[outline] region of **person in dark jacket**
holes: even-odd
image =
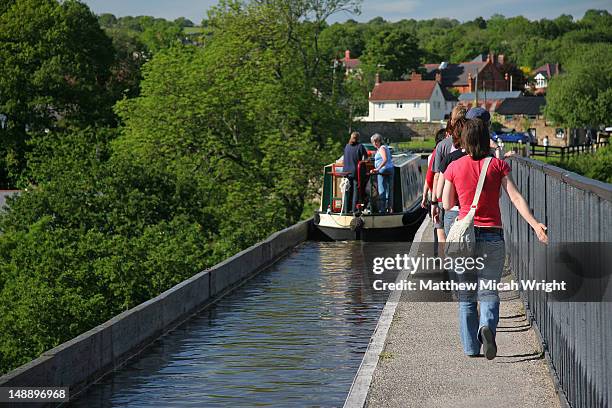
[[[346,177],[349,179],[349,191],[346,192],[344,196],[344,212],[352,212],[356,210],[359,195],[358,190],[358,163],[362,160],[366,160],[368,156],[366,148],[359,142],[360,132],[352,132],[349,140],[344,149],[343,164],[343,171],[348,173]],[[351,204],[350,209],[349,208],[349,203]]]

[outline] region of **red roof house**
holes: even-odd
[[[436,80],[423,80],[420,74],[413,73],[408,81],[390,81],[382,82],[377,78],[376,83],[369,97],[369,116],[361,119],[367,121],[433,121],[442,120],[451,111],[457,100],[454,96],[444,90]]]

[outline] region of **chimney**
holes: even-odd
[[[380,74],[377,72],[375,76],[375,86],[380,84],[381,83],[380,78]]]
[[[470,93],[473,92],[473,80],[471,72],[468,72],[468,90]]]
[[[346,49],[348,50],[345,50],[345,61],[351,60],[350,59],[350,50]]]
[[[423,80],[421,74],[416,73],[418,72],[413,71],[411,74],[410,80],[417,81]]]
[[[435,81],[441,84],[442,82],[442,74],[441,72],[437,72],[435,75]]]
[[[505,56],[504,54],[500,54],[498,57],[498,64],[500,65],[504,65],[506,61],[505,60]]]

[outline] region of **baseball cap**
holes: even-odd
[[[482,120],[487,123],[490,122],[490,117],[491,119],[489,112],[481,107],[476,107],[469,109],[469,110],[466,114],[466,119],[473,119],[478,118]]]

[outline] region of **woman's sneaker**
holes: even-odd
[[[483,346],[483,352],[485,356],[488,360],[492,360],[496,357],[497,349],[494,336],[492,330],[487,326],[483,326],[480,330],[480,335]]]

